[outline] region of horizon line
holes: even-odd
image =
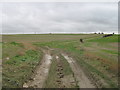
[[[114,34],[112,33],[116,34],[119,34],[119,32],[76,32],[78,33],[74,32],[48,32],[40,33],[36,32],[28,33],[23,32],[25,33],[21,32],[23,33],[0,33],[2,35],[6,35],[19,34],[96,34],[94,33],[99,34],[103,33],[106,34]]]

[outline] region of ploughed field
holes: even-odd
[[[2,45],[2,84],[3,88],[117,88],[118,86],[118,55],[120,54],[118,51],[119,35],[115,35],[103,38],[103,34],[43,34],[29,35],[25,34],[27,35],[3,35],[2,37],[2,41],[0,45]],[[80,39],[83,39],[83,42],[80,42]]]

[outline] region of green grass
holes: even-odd
[[[2,59],[5,60],[5,58],[9,57],[10,58],[16,55],[17,54],[22,54],[26,51],[25,50],[22,44],[23,43],[15,43],[15,44],[12,42],[8,42],[10,43],[2,43]]]
[[[22,87],[22,85],[30,76],[32,72],[32,71],[39,62],[40,60],[41,55],[40,52],[34,51],[32,50],[30,50],[26,52],[25,55],[21,56],[16,56],[7,61],[3,62],[3,87],[9,87],[7,88],[14,87]]]
[[[52,48],[60,48],[64,50],[67,50],[69,52],[76,52],[80,54],[84,53],[82,51],[84,50],[82,48],[79,50],[75,48],[78,44],[79,45],[81,44],[78,42],[73,43],[72,41],[61,41],[63,42],[59,41],[53,41],[51,42],[43,43],[41,43],[37,42],[39,43],[34,43],[34,45],[43,47],[44,46],[48,46]],[[68,43],[67,44],[67,42],[68,42]]]
[[[102,43],[106,43],[111,42],[109,43],[116,42],[120,42],[120,39],[118,39],[120,36],[120,35],[115,35],[108,37],[103,37],[105,38],[101,37],[100,37],[89,40],[91,42],[97,42]]]
[[[109,72],[102,66],[110,66],[110,63],[106,63],[109,62],[116,63],[117,54],[120,54],[116,51],[118,50],[116,45],[119,40],[119,35],[115,35],[110,37],[102,38],[103,35],[98,35],[90,34],[92,35],[87,34],[79,35],[80,34],[75,35],[71,34],[68,35],[64,34],[65,35],[58,34],[60,35],[54,34],[47,34],[43,35],[4,35],[3,38],[3,59],[4,63],[3,66],[3,70],[5,71],[3,76],[4,80],[3,85],[6,87],[21,87],[22,84],[24,79],[27,80],[28,78],[28,76],[23,76],[27,73],[30,73],[26,75],[30,75],[32,69],[34,65],[30,65],[35,62],[34,61],[33,57],[37,59],[39,55],[41,56],[40,52],[36,51],[35,52],[30,50],[31,51],[26,51],[22,45],[21,43],[23,42],[27,42],[32,43],[38,47],[41,47],[48,46],[51,48],[53,48],[65,51],[66,52],[78,62],[78,64],[82,65],[85,69],[87,71],[95,74],[99,77],[103,79],[109,86],[104,86],[107,87],[111,87],[109,88],[116,87],[117,87],[117,85],[113,78],[110,78],[110,75],[114,75],[115,72]],[[50,72],[46,82],[45,87],[53,87],[53,88],[57,87],[57,86],[54,81],[56,80],[56,75],[55,71],[57,66],[56,65],[56,60],[53,60],[50,70]],[[67,63],[66,64],[63,57],[60,56],[62,61],[65,63],[64,67],[65,68],[64,71],[65,75],[68,75],[72,73]],[[90,57],[85,56],[85,53],[90,54],[91,54],[95,57],[88,58]],[[108,62],[105,62],[101,60],[97,60],[97,58],[95,58],[99,56],[99,58],[104,60],[104,59]],[[84,41],[84,43],[80,43],[79,40],[81,37]],[[11,59],[7,61],[6,58],[8,57]],[[17,69],[17,73],[12,71],[16,71]],[[100,68],[101,66],[102,70]],[[30,67],[29,69],[27,68]],[[114,45],[115,43],[115,47]],[[10,78],[10,82],[9,80]]]
[[[24,47],[25,46],[21,43],[14,42],[10,42],[10,44],[16,46],[20,47]]]
[[[21,47],[21,44],[15,43],[5,43],[3,47],[4,50],[8,50],[6,51],[2,51],[5,53],[3,53],[4,55],[2,56],[6,57],[6,55],[10,57],[9,60],[7,60],[3,58],[3,66],[2,75],[3,81],[2,79],[3,83],[2,84],[3,88],[21,88],[24,82],[28,80],[33,72],[31,71],[34,71],[35,67],[37,66],[40,61],[42,57],[42,53],[39,49],[39,51],[35,50],[27,50],[27,51],[23,49],[25,48]],[[21,54],[20,53],[21,51],[25,53]],[[18,50],[17,52],[13,50]],[[12,52],[14,53],[11,53]]]
[[[107,53],[120,55],[120,53],[118,51],[108,50],[104,49],[100,51],[105,52]]]

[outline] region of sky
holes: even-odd
[[[4,3],[0,4],[0,7],[2,7],[2,11],[0,13],[0,17],[1,21],[0,22],[0,26],[2,29],[2,33],[91,33],[96,32],[113,33],[113,32],[117,33],[118,31],[118,3],[116,2],[72,2],[18,2],[20,3],[14,2],[6,2],[8,3]]]

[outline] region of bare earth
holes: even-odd
[[[82,70],[75,61],[76,60],[73,60],[70,56],[69,58],[67,54],[63,54],[62,52],[62,54],[66,60],[67,60],[71,67],[71,68],[73,71],[77,81],[78,81],[78,86],[81,88],[95,88],[95,87],[92,83],[84,73]]]
[[[35,74],[35,76],[30,79],[32,80],[30,80],[26,83],[24,83],[23,87],[26,88],[30,87],[35,88],[43,88],[44,83],[48,75],[51,64],[52,56],[50,54],[50,49],[46,50],[43,50],[44,54],[45,54],[40,64],[37,68]],[[75,60],[72,59],[74,58],[69,57],[67,54],[63,53],[62,54],[62,55],[67,61],[69,63],[71,68],[78,83],[77,83],[80,88],[96,88],[88,78],[80,67]],[[56,58],[58,62],[59,57],[57,55]],[[65,83],[64,79],[62,82]]]
[[[44,54],[43,60],[42,60],[40,65],[38,67],[36,71],[36,73],[34,77],[33,76],[32,80],[29,81],[22,86],[25,88],[31,87],[36,88],[42,88],[44,83],[46,79],[50,68],[52,56],[51,56],[49,51],[45,51],[44,49],[45,56]]]
[[[57,82],[59,86],[56,88],[66,88],[75,87],[76,86],[76,82],[75,79],[72,74],[70,75],[64,75],[63,70],[64,69],[62,65],[63,63],[62,64],[61,60],[59,56],[56,56],[57,64],[57,69],[56,67],[57,71],[58,78],[57,76],[57,81],[60,81],[58,82]]]

